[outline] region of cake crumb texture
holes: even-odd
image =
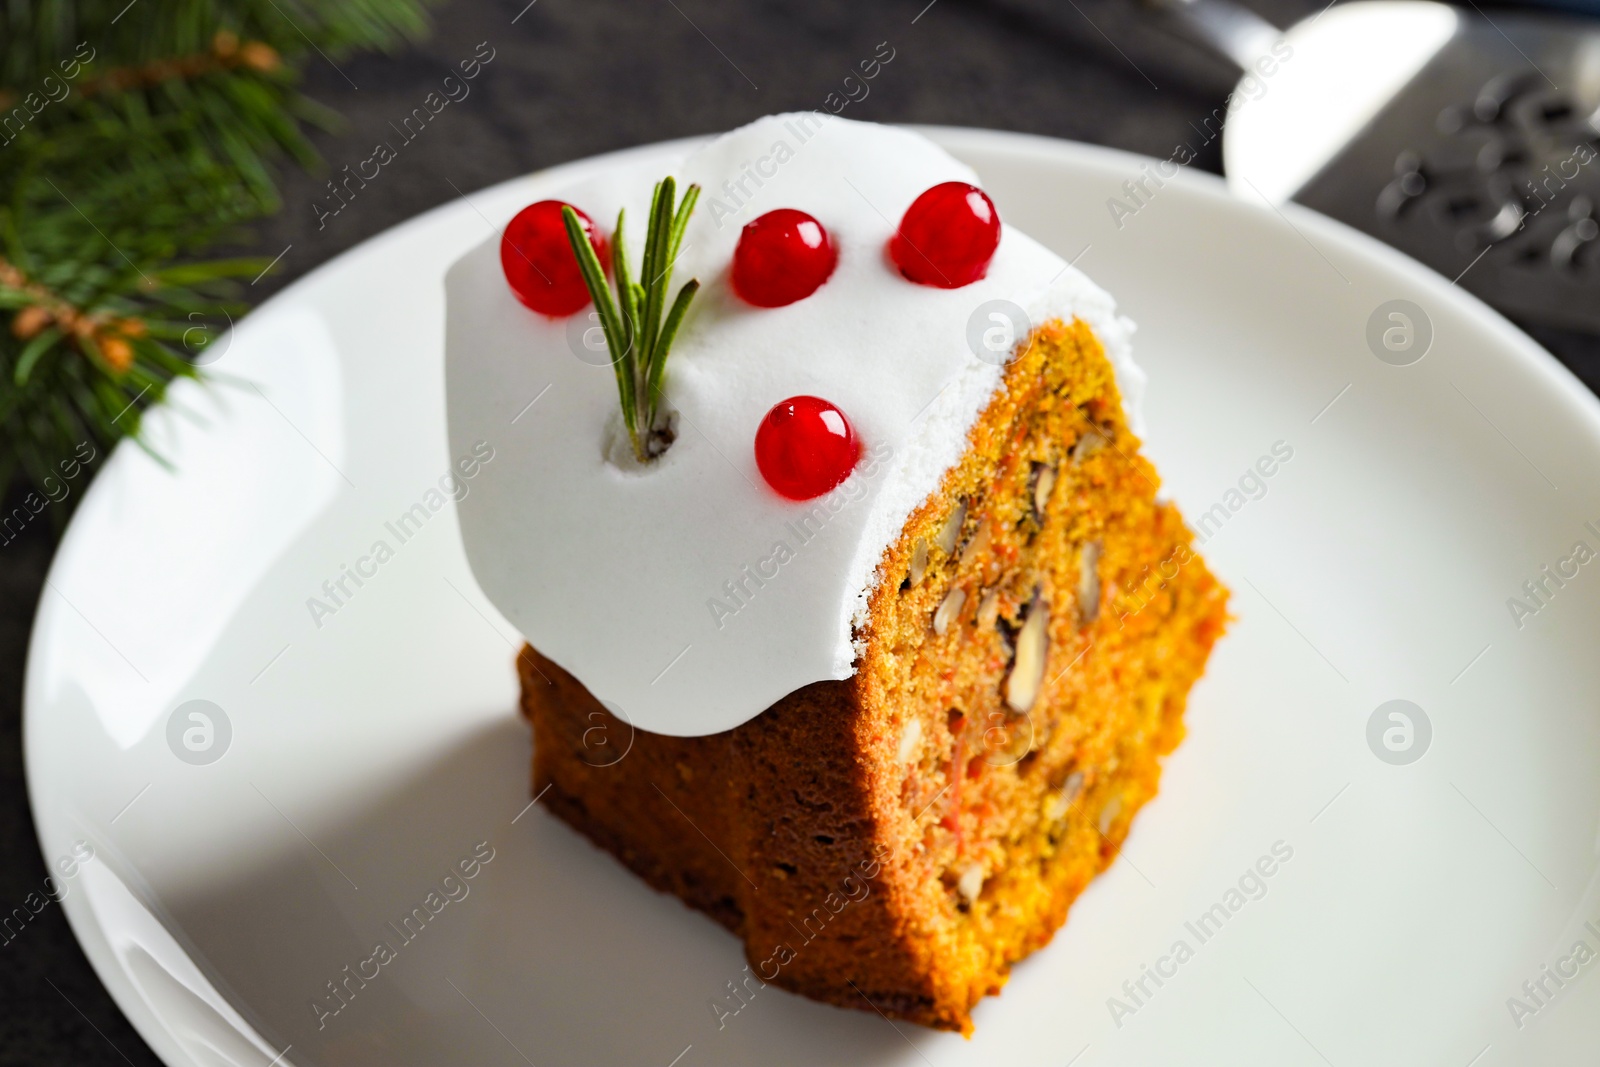
[[[1081,890],[1113,860],[1138,809],[1157,792],[1161,758],[1182,739],[1184,704],[1226,622],[1227,592],[1205,566],[1176,507],[1156,501],[1158,478],[1126,424],[1111,366],[1089,326],[1077,320],[1035,329],[969,434],[967,450],[884,553],[853,678],[808,684],[730,732],[683,739],[636,731],[609,713],[576,679],[529,647],[518,658],[523,711],[534,727],[533,787],[550,809],[653,885],[712,916],[741,938],[758,979],[830,1003],[970,1034],[972,1006],[1002,988],[1012,964],[1049,942]]]

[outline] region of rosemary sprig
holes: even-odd
[[[684,233],[700,192],[700,186],[691,184],[678,204],[674,179],[669,176],[656,185],[652,197],[640,279],[632,277],[624,241],[625,212],[619,212],[611,246],[616,299],[607,286],[604,270],[572,207],[563,207],[563,217],[570,242],[599,315],[615,371],[624,420],[636,459],[643,463],[658,457],[671,442],[671,436],[656,425],[664,369],[671,345],[700,283],[695,278],[684,284],[668,308],[667,295]]]

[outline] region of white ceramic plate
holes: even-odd
[[[66,913],[99,974],[149,1043],[172,1065],[757,1064],[1557,1064],[1590,1056],[1600,1032],[1600,901],[1595,880],[1600,784],[1600,565],[1578,562],[1600,546],[1600,404],[1546,354],[1472,298],[1364,237],[1290,206],[1282,214],[1234,201],[1213,178],[1179,174],[1115,222],[1108,205],[1151,161],[1051,140],[940,129],[937,138],[977,167],[1006,218],[1080,263],[1141,324],[1136,351],[1150,373],[1148,449],[1192,521],[1210,513],[1205,555],[1234,590],[1237,621],[1191,700],[1188,735],[1115,866],[1084,894],[1064,931],[976,1011],[972,1042],[762,989],[736,1014],[726,983],[744,978],[740,945],[712,922],[651,890],[528,800],[528,734],[514,716],[513,633],[474,587],[448,505],[401,544],[385,524],[424,501],[450,466],[443,425],[441,272],[558,175],[521,178],[434,211],[359,247],[288,289],[245,321],[214,369],[251,384],[173,392],[187,416],[150,419],[175,473],[124,446],[109,460],[66,535],[38,614],[27,678],[26,755],[40,836],[52,864],[82,841],[95,855],[63,880]],[[306,604],[383,539],[394,553],[317,620]],[[419,906],[428,920],[409,942],[395,928]],[[1395,299],[1413,303],[1407,323],[1373,314]],[[393,955],[365,980],[360,972],[381,940]],[[562,182],[609,159],[561,168]],[[443,884],[464,859],[476,877]]]

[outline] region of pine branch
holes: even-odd
[[[83,441],[107,445],[126,432],[137,436],[142,409],[160,400],[173,378],[197,376],[193,361],[222,327],[245,310],[236,299],[238,280],[255,276],[267,264],[258,260],[207,261],[198,257],[220,242],[246,240],[242,226],[281,208],[275,173],[285,163],[316,165],[304,127],[331,124],[333,114],[297,92],[298,71],[308,62],[333,62],[357,49],[392,50],[425,32],[427,0],[173,0],[139,4],[39,0],[0,6],[0,492],[18,472],[38,484]]]
[[[241,67],[264,73],[275,72],[283,63],[273,47],[259,41],[242,42],[232,33],[222,29],[216,34],[209,49],[173,59],[164,59],[133,66],[115,68],[77,81],[76,91],[86,97],[101,94],[155,86],[167,81],[198,78],[204,75]],[[0,89],[0,111],[21,102],[20,91]]]
[[[612,259],[617,298],[607,288],[603,267],[572,207],[564,205],[562,213],[568,237],[597,310],[613,361],[625,424],[636,459],[643,464],[659,456],[672,443],[671,429],[658,425],[658,411],[665,365],[673,339],[700,284],[692,278],[679,291],[663,321],[666,300],[684,232],[699,195],[699,185],[690,185],[675,212],[676,185],[670,176],[655,185],[639,280],[632,278],[624,240],[625,213],[620,211],[613,237]]]
[[[229,31],[243,41],[259,41],[277,51],[292,67],[309,54],[320,61],[319,51],[335,61],[357,50],[393,51],[408,42],[420,39],[427,31],[426,4],[410,0],[142,0],[131,8],[126,0],[37,0],[0,6],[0,79],[7,88],[33,89],[46,75],[61,75],[57,64],[85,42],[95,51],[95,62],[106,68],[133,66],[207,51],[219,29]]]
[[[30,280],[16,267],[0,256],[0,300],[15,308],[16,312],[10,323],[13,337],[26,343],[19,357],[13,377],[16,385],[25,385],[33,368],[54,341],[75,340],[82,352],[101,357],[113,374],[126,373],[133,364],[132,341],[146,336],[149,328],[141,318],[115,318],[105,311],[86,313],[43,286]]]

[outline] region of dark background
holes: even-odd
[[[270,258],[287,249],[274,272],[249,290],[256,302],[360,241],[454,197],[538,168],[640,143],[724,130],[770,112],[816,108],[884,41],[896,55],[847,113],[851,118],[998,128],[1080,140],[1162,157],[1193,136],[1189,126],[1218,108],[1234,83],[1230,67],[1174,35],[1163,19],[1129,0],[949,0],[867,3],[856,0],[807,0],[735,4],[720,0],[535,0],[460,0],[439,10],[432,40],[404,54],[311,62],[304,81],[310,93],[347,117],[342,129],[315,137],[330,174],[285,176],[283,213],[258,229],[248,251]],[[0,952],[0,1064],[153,1065],[158,1063],[104,991],[73,939],[59,907],[49,906]],[[34,609],[59,532],[42,521],[0,551],[0,912],[20,904],[46,877],[25,793],[21,748],[22,672]],[[451,104],[339,214],[319,222],[312,205],[327,197],[324,180],[369,155],[378,140],[397,141],[391,128],[483,43],[495,51],[465,100]],[[1600,380],[1600,345],[1572,335],[1538,332],[1536,336],[1592,385]],[[1282,26],[1321,9],[1318,0],[1250,0],[1252,6]],[[1192,165],[1220,172],[1219,141]]]

